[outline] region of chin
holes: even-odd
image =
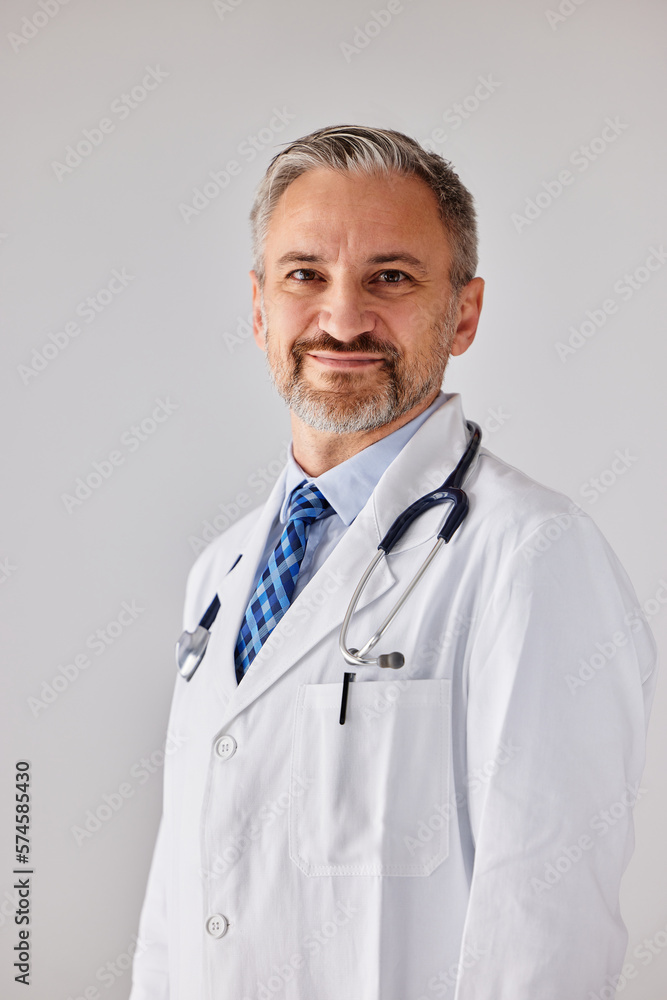
[[[297,417],[314,429],[330,433],[349,433],[371,430],[381,427],[392,421],[398,415],[395,396],[389,386],[381,392],[369,393],[368,389],[356,386],[341,386],[336,389],[320,389],[301,384],[294,391],[284,398]]]

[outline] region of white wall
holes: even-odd
[[[9,999],[25,995],[10,966],[17,932],[11,918],[13,762],[33,761],[33,989],[34,1000],[92,996],[127,998],[130,974],[97,971],[128,951],[136,926],[159,813],[162,768],[140,763],[162,747],[174,679],[173,644],[180,630],[184,580],[204,524],[246,492],[259,504],[279,466],[290,431],[286,412],[268,384],[262,357],[243,326],[250,308],[248,212],[253,189],[279,145],[325,124],[352,122],[397,128],[426,141],[452,160],[478,201],[486,304],[475,348],[450,366],[445,388],[462,393],[467,416],[487,425],[486,446],[534,477],[571,495],[593,515],[625,564],[659,642],[665,642],[667,559],[664,524],[664,291],[667,266],[643,272],[644,261],[665,242],[663,67],[666,9],[658,0],[572,0],[532,2],[393,0],[394,16],[366,45],[358,31],[386,1],[321,3],[304,0],[98,0],[5,0],[0,10],[1,82],[5,100],[1,181],[3,511],[0,536],[2,637],[0,992]],[[622,887],[633,977],[621,993],[625,1000],[654,1000],[667,989],[667,872],[664,864],[666,697],[663,682],[656,696],[643,794],[636,808],[637,848]],[[62,497],[114,450],[122,462],[91,496],[68,511]],[[124,783],[129,796],[101,829],[78,845],[73,830]],[[143,609],[100,655],[87,646],[88,637],[117,618],[124,601]],[[232,159],[239,170],[197,214],[181,208]],[[526,225],[517,220],[531,200],[566,169],[572,180]],[[608,299],[616,310],[563,358],[557,350]],[[85,300],[108,286],[114,269],[131,277],[99,314],[86,313]],[[53,167],[105,118],[98,144],[71,169]],[[153,412],[159,398],[176,408],[144,441],[130,430]],[[603,494],[591,489],[591,479],[610,469],[617,450],[629,454],[625,471]],[[90,664],[39,707],[55,677],[86,650]],[[140,83],[153,70],[144,100],[123,112],[122,96]],[[597,142],[608,118],[617,123],[612,142]],[[253,156],[246,137],[260,134],[262,149]],[[634,948],[657,935],[656,954]],[[74,321],[80,333],[56,337]],[[52,356],[36,371],[43,345]],[[622,276],[637,273],[636,291]]]

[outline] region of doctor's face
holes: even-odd
[[[265,282],[263,291],[252,271],[255,338],[266,352],[271,376],[279,392],[299,419],[317,430],[339,433],[368,430],[383,426],[438,394],[450,353],[461,354],[472,340],[465,294],[475,280],[462,291],[463,306],[453,293],[449,279],[451,253],[435,196],[426,183],[416,177],[356,175],[318,168],[301,175],[284,191],[271,217],[265,247]]]

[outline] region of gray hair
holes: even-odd
[[[398,174],[404,176],[417,176],[426,182],[436,196],[442,221],[452,250],[450,281],[456,294],[475,276],[478,262],[476,213],[472,196],[454,171],[451,164],[438,154],[424,150],[417,141],[398,131],[353,125],[340,125],[320,129],[292,142],[273,158],[256,192],[250,215],[252,237],[254,269],[263,288],[265,277],[264,249],[270,220],[278,200],[293,180],[309,170],[324,166],[337,171],[364,174]]]

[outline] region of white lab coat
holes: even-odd
[[[405,653],[403,669],[359,668],[349,690],[346,724],[338,723],[344,663],[338,648],[339,628],[354,586],[396,514],[449,475],[467,443],[459,396],[454,394],[426,421],[385,472],[367,504],[286,614],[237,686],[233,650],[267,534],[283,499],[282,475],[263,507],[250,513],[209,546],[193,567],[187,585],[184,626],[192,630],[217,591],[222,604],[204,661],[190,683],[177,677],[169,726],[171,748],[165,763],[164,810],[141,921],[131,1000],[446,1000],[585,1000],[601,991],[620,970],[628,940],[618,905],[620,879],[633,850],[632,804],[641,793],[646,728],[655,681],[655,647],[627,576],[591,519],[566,498],[537,484],[483,449],[466,485],[471,513],[449,545],[442,549],[376,651]],[[423,514],[374,574],[350,628],[349,644],[359,646],[372,634],[430,549],[447,507]],[[230,922],[224,937],[211,936],[205,923],[217,913]]]

